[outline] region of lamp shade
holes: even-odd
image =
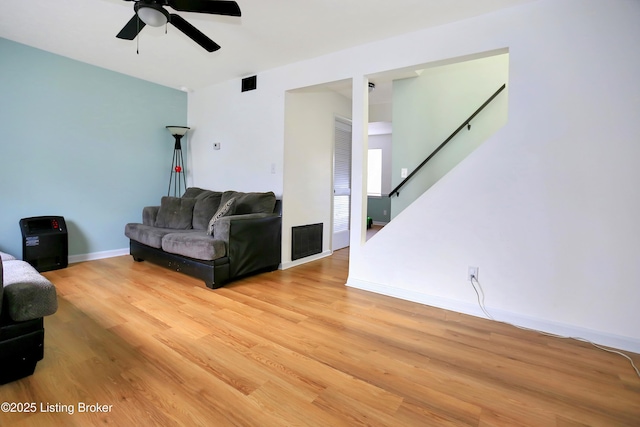
[[[184,136],[190,128],[189,127],[181,126],[166,126],[166,127],[170,133],[174,136]]]

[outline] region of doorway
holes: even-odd
[[[352,141],[352,129],[351,120],[339,117],[335,117],[334,162],[333,191],[333,225],[332,252],[349,246],[350,236],[351,185]]]

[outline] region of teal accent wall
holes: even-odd
[[[59,215],[65,217],[69,232],[69,255],[81,255],[128,248],[128,241],[124,235],[124,225],[129,222],[141,222],[142,206],[159,204],[160,197],[167,192],[174,140],[165,125],[187,125],[187,93],[80,62],[0,38],[0,175],[0,250],[22,257],[22,247],[19,220],[25,217],[45,215]],[[187,142],[183,137],[183,151]]]
[[[387,223],[390,221],[391,211],[391,199],[387,196],[368,196],[367,215],[369,217],[375,222],[382,223]]]

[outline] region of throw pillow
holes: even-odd
[[[155,227],[178,229],[192,229],[192,218],[193,210],[196,200],[192,198],[181,198],[165,196],[161,198],[161,204],[155,222]]]
[[[232,198],[221,205],[217,212],[213,216],[209,222],[207,233],[209,235],[213,235],[213,231],[215,223],[221,218],[227,216],[233,215],[235,207],[236,199]]]

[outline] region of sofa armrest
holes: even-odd
[[[272,214],[258,213],[250,214],[234,215],[223,217],[217,220],[214,224],[212,236],[213,236],[215,240],[223,240],[228,246],[230,233],[231,223],[241,221],[252,221],[270,216],[276,216]]]
[[[4,298],[3,302],[4,308],[11,319],[16,322],[21,322],[31,320],[50,315],[56,312],[58,307],[56,290],[54,285],[27,262],[19,260],[8,261],[3,265],[4,273]]]
[[[276,214],[260,214],[235,215],[221,218],[214,226],[214,238],[225,241],[230,265],[230,277],[236,277],[269,267],[277,267],[281,261],[281,233],[282,217]]]
[[[4,288],[3,279],[4,275],[3,270],[3,264],[1,256],[0,257],[0,315],[2,312],[2,306],[4,305],[3,300],[3,292]]]
[[[143,223],[144,225],[153,226],[155,225],[157,215],[159,211],[160,207],[158,206],[148,206],[143,208],[142,217]]]

